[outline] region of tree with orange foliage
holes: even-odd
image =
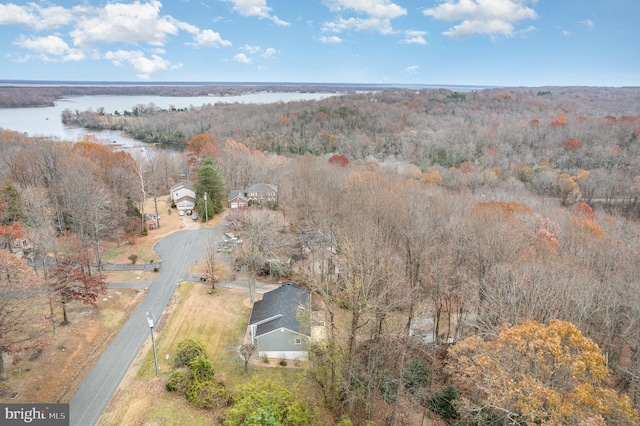
[[[576,176],[572,176],[566,173],[562,173],[558,175],[557,183],[562,204],[565,205],[570,205],[574,204],[580,200],[582,196],[579,185],[576,180]]]
[[[579,150],[582,146],[581,142],[576,138],[571,138],[564,140],[561,144],[561,146],[565,151],[570,152]]]
[[[494,340],[486,341],[475,335],[449,349],[449,358],[445,370],[450,376],[453,383],[464,392],[463,397],[489,409],[506,424],[539,424],[564,425],[577,424],[600,415],[609,424],[639,424],[640,418],[626,395],[621,395],[607,386],[608,371],[603,354],[596,344],[584,336],[574,324],[558,320],[553,320],[546,325],[533,321],[528,321],[515,326],[505,326]]]
[[[561,127],[566,126],[567,118],[566,120],[566,115],[562,113],[561,113],[557,115],[556,116],[553,122],[551,122],[550,126],[553,127]]]
[[[329,158],[329,163],[341,166],[342,167],[346,167],[349,165],[349,161],[347,157],[343,155],[335,153],[332,157]]]
[[[66,304],[72,301],[77,301],[87,305],[96,306],[96,302],[99,296],[107,293],[108,285],[102,273],[92,273],[89,265],[90,261],[89,256],[86,250],[82,250],[75,256],[60,256],[51,274],[51,279],[49,284],[52,297],[56,297],[61,304],[63,312],[63,320],[61,325],[68,325],[70,322],[67,316]]]
[[[215,138],[209,134],[198,134],[190,139],[187,146],[188,157],[187,161],[195,175],[199,166],[204,158],[210,157],[214,159],[218,157],[218,150]]]

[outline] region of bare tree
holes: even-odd
[[[240,346],[239,353],[242,358],[243,358],[244,364],[243,362],[244,372],[247,373],[248,371],[248,365],[251,358],[256,352],[257,351],[257,347],[255,345],[251,344],[244,344]]]
[[[4,356],[8,355],[12,357],[14,363],[17,363],[26,351],[41,347],[43,343],[40,339],[41,331],[38,326],[39,322],[38,318],[42,318],[42,313],[38,310],[37,298],[43,295],[41,280],[29,268],[23,259],[4,250],[0,250],[0,380],[7,380],[4,363]]]
[[[216,264],[216,245],[215,240],[212,235],[207,241],[205,245],[205,263],[206,269],[204,275],[201,279],[211,283],[211,288],[213,291],[215,284],[219,282],[219,278],[216,272],[217,265]]]
[[[267,210],[252,210],[247,213],[240,234],[243,241],[242,248],[238,256],[237,262],[241,269],[247,276],[249,283],[250,302],[255,302],[256,290],[256,278],[259,272],[263,270],[268,273],[280,274],[284,271],[277,271],[285,265],[281,260],[283,254],[287,254],[291,246],[288,235],[283,231],[282,224],[278,223],[274,212]]]

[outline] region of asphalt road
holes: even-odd
[[[155,250],[162,259],[162,267],[159,277],[149,284],[148,293],[94,366],[70,400],[70,426],[91,426],[95,425],[140,349],[150,334],[147,318],[147,312],[151,312],[152,318],[158,320],[171,298],[177,285],[180,281],[192,279],[188,271],[193,264],[204,259],[206,243],[211,238],[220,239],[222,232],[222,227],[206,228],[182,231],[169,235],[156,244]]]

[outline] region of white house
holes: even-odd
[[[196,196],[191,182],[186,182],[186,181],[177,184],[170,188],[170,192],[171,200],[178,210],[190,210],[194,209],[195,205]]]

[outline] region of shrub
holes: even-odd
[[[404,374],[403,381],[405,388],[412,393],[416,393],[420,389],[429,386],[431,379],[432,373],[425,359],[421,358],[416,358],[407,365],[407,369]]]
[[[287,361],[283,359],[279,361],[279,365],[285,367],[287,366]]]
[[[194,381],[190,387],[185,393],[187,401],[198,408],[210,409],[216,407],[220,408],[228,405],[229,397],[227,390],[220,384],[216,383],[212,380],[207,380],[205,381]]]
[[[211,362],[203,352],[189,362],[189,366],[194,376],[194,380],[199,381],[203,381],[212,380],[214,376],[214,370]]]
[[[234,403],[226,412],[225,426],[256,425],[285,425],[298,426],[313,424],[314,415],[309,405],[296,400],[293,392],[282,386],[275,383],[271,380],[258,380],[254,379],[249,382],[239,385],[233,397]]]
[[[128,258],[131,262],[133,264],[137,263],[138,257],[136,254],[132,254],[128,256]]]
[[[383,372],[379,383],[378,388],[385,402],[392,403],[396,401],[398,390],[398,384],[391,375],[387,372]]]
[[[460,398],[457,389],[450,384],[446,388],[434,394],[430,401],[431,409],[437,414],[445,419],[456,419],[460,417],[455,402]]]
[[[170,392],[176,392],[185,393],[189,386],[192,376],[191,372],[187,369],[182,368],[173,371],[165,384],[165,389]]]
[[[335,425],[338,426],[353,426],[353,424],[349,417],[345,416],[343,416],[340,421]]]
[[[190,367],[190,363],[201,355],[205,355],[205,351],[197,340],[193,338],[189,338],[182,341],[178,343],[178,350],[176,354],[173,359],[174,365],[176,368],[185,367]]]
[[[198,408],[210,409],[215,407],[220,408],[228,405],[230,400],[228,393],[223,384],[214,382],[215,373],[211,362],[196,339],[185,339],[178,344],[178,351],[174,359],[174,364],[177,369],[173,371],[165,384],[165,390],[172,392],[179,392],[184,394],[188,402]]]

